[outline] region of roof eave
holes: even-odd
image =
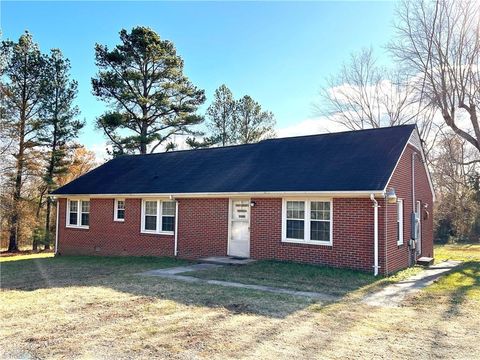
[[[204,198],[227,197],[253,197],[257,196],[266,197],[276,197],[280,196],[285,197],[303,196],[332,197],[370,197],[371,193],[378,197],[384,197],[386,192],[382,189],[380,190],[375,190],[336,191],[264,191],[242,192],[213,192],[181,193],[141,193],[107,194],[50,194],[49,196],[56,198],[76,197],[91,198],[144,198],[153,197],[182,198]]]

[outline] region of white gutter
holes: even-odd
[[[57,199],[56,206],[56,229],[55,246],[55,250],[54,254],[57,255],[58,253],[58,243],[59,233],[58,235],[59,227],[59,202]]]
[[[374,276],[377,276],[379,267],[378,264],[378,254],[379,250],[378,237],[378,203],[376,199],[375,200],[375,195],[372,193],[370,197],[374,204],[373,206],[374,210]]]
[[[178,200],[175,200],[175,222],[174,241],[174,256],[177,257],[178,251],[178,216],[179,218],[178,211]]]
[[[224,197],[239,196],[243,197],[264,196],[295,196],[299,195],[304,196],[347,197],[369,197],[372,192],[378,197],[384,197],[385,193],[384,189],[380,190],[345,191],[268,191],[246,192],[221,192],[209,193],[205,192],[193,193],[150,193],[110,194],[48,194],[54,198],[76,197],[91,198],[113,198],[117,197],[128,198],[166,197],[171,198],[187,198]]]

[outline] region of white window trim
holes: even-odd
[[[90,198],[67,198],[66,215],[66,227],[68,228],[85,229],[89,229],[89,225],[81,225],[81,216],[82,212],[81,209],[81,205],[82,201],[89,201],[90,203]],[[77,224],[71,224],[69,223],[70,219],[70,202],[73,201],[77,201]],[[91,208],[89,210],[89,219],[90,217]],[[91,207],[91,203],[90,204]]]
[[[114,221],[119,222],[123,222],[125,221],[124,217],[123,219],[117,217],[118,215],[118,203],[119,201],[123,201],[124,203],[124,212],[125,214],[126,203],[124,198],[116,198],[114,201]]]
[[[329,246],[333,246],[333,198],[282,198],[282,242],[289,243],[307,244],[316,245]],[[324,241],[310,240],[310,216],[311,202],[313,201],[330,202],[330,241]],[[287,219],[287,201],[304,201],[305,203],[304,235],[305,239],[304,240],[298,239],[291,239],[286,237]]]
[[[147,198],[149,199],[142,199],[141,212],[141,233],[148,234],[172,235],[174,235],[176,231],[162,231],[162,210],[163,212],[162,202],[173,202],[172,200],[166,199],[153,199]],[[145,205],[146,201],[157,201],[157,212],[156,216],[157,216],[156,226],[157,230],[149,230],[145,229]],[[177,215],[175,212],[175,218]]]
[[[396,206],[397,214],[397,225],[399,222],[399,226],[397,226],[398,231],[397,238],[397,246],[400,246],[404,244],[404,204],[403,199],[398,199],[397,202]],[[399,214],[399,204],[401,204],[401,211]],[[400,214],[400,219],[399,217]]]

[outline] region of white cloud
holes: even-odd
[[[112,150],[112,146],[105,142],[101,142],[99,143],[95,143],[85,147],[90,151],[94,152],[96,160],[99,164],[101,164],[111,159],[111,157],[106,150]],[[170,140],[176,144],[175,150],[187,150],[191,148],[186,144],[187,135],[174,135]],[[159,146],[154,152],[164,152],[166,144],[170,141],[167,141],[166,143]]]
[[[111,148],[112,147],[105,142],[100,142],[102,143],[96,143],[92,145],[88,146],[86,146],[88,150],[94,152],[96,158],[96,162],[100,164],[101,164],[107,161],[110,157],[107,152],[107,148]]]
[[[307,135],[326,133],[344,131],[349,129],[340,124],[331,120],[323,116],[318,117],[306,119],[297,123],[297,124],[281,128],[276,131],[278,137],[287,137]]]

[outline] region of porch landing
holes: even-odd
[[[257,260],[246,258],[242,258],[227,256],[211,256],[213,257],[209,257],[197,259],[199,262],[204,263],[222,265],[245,265],[253,262]]]

